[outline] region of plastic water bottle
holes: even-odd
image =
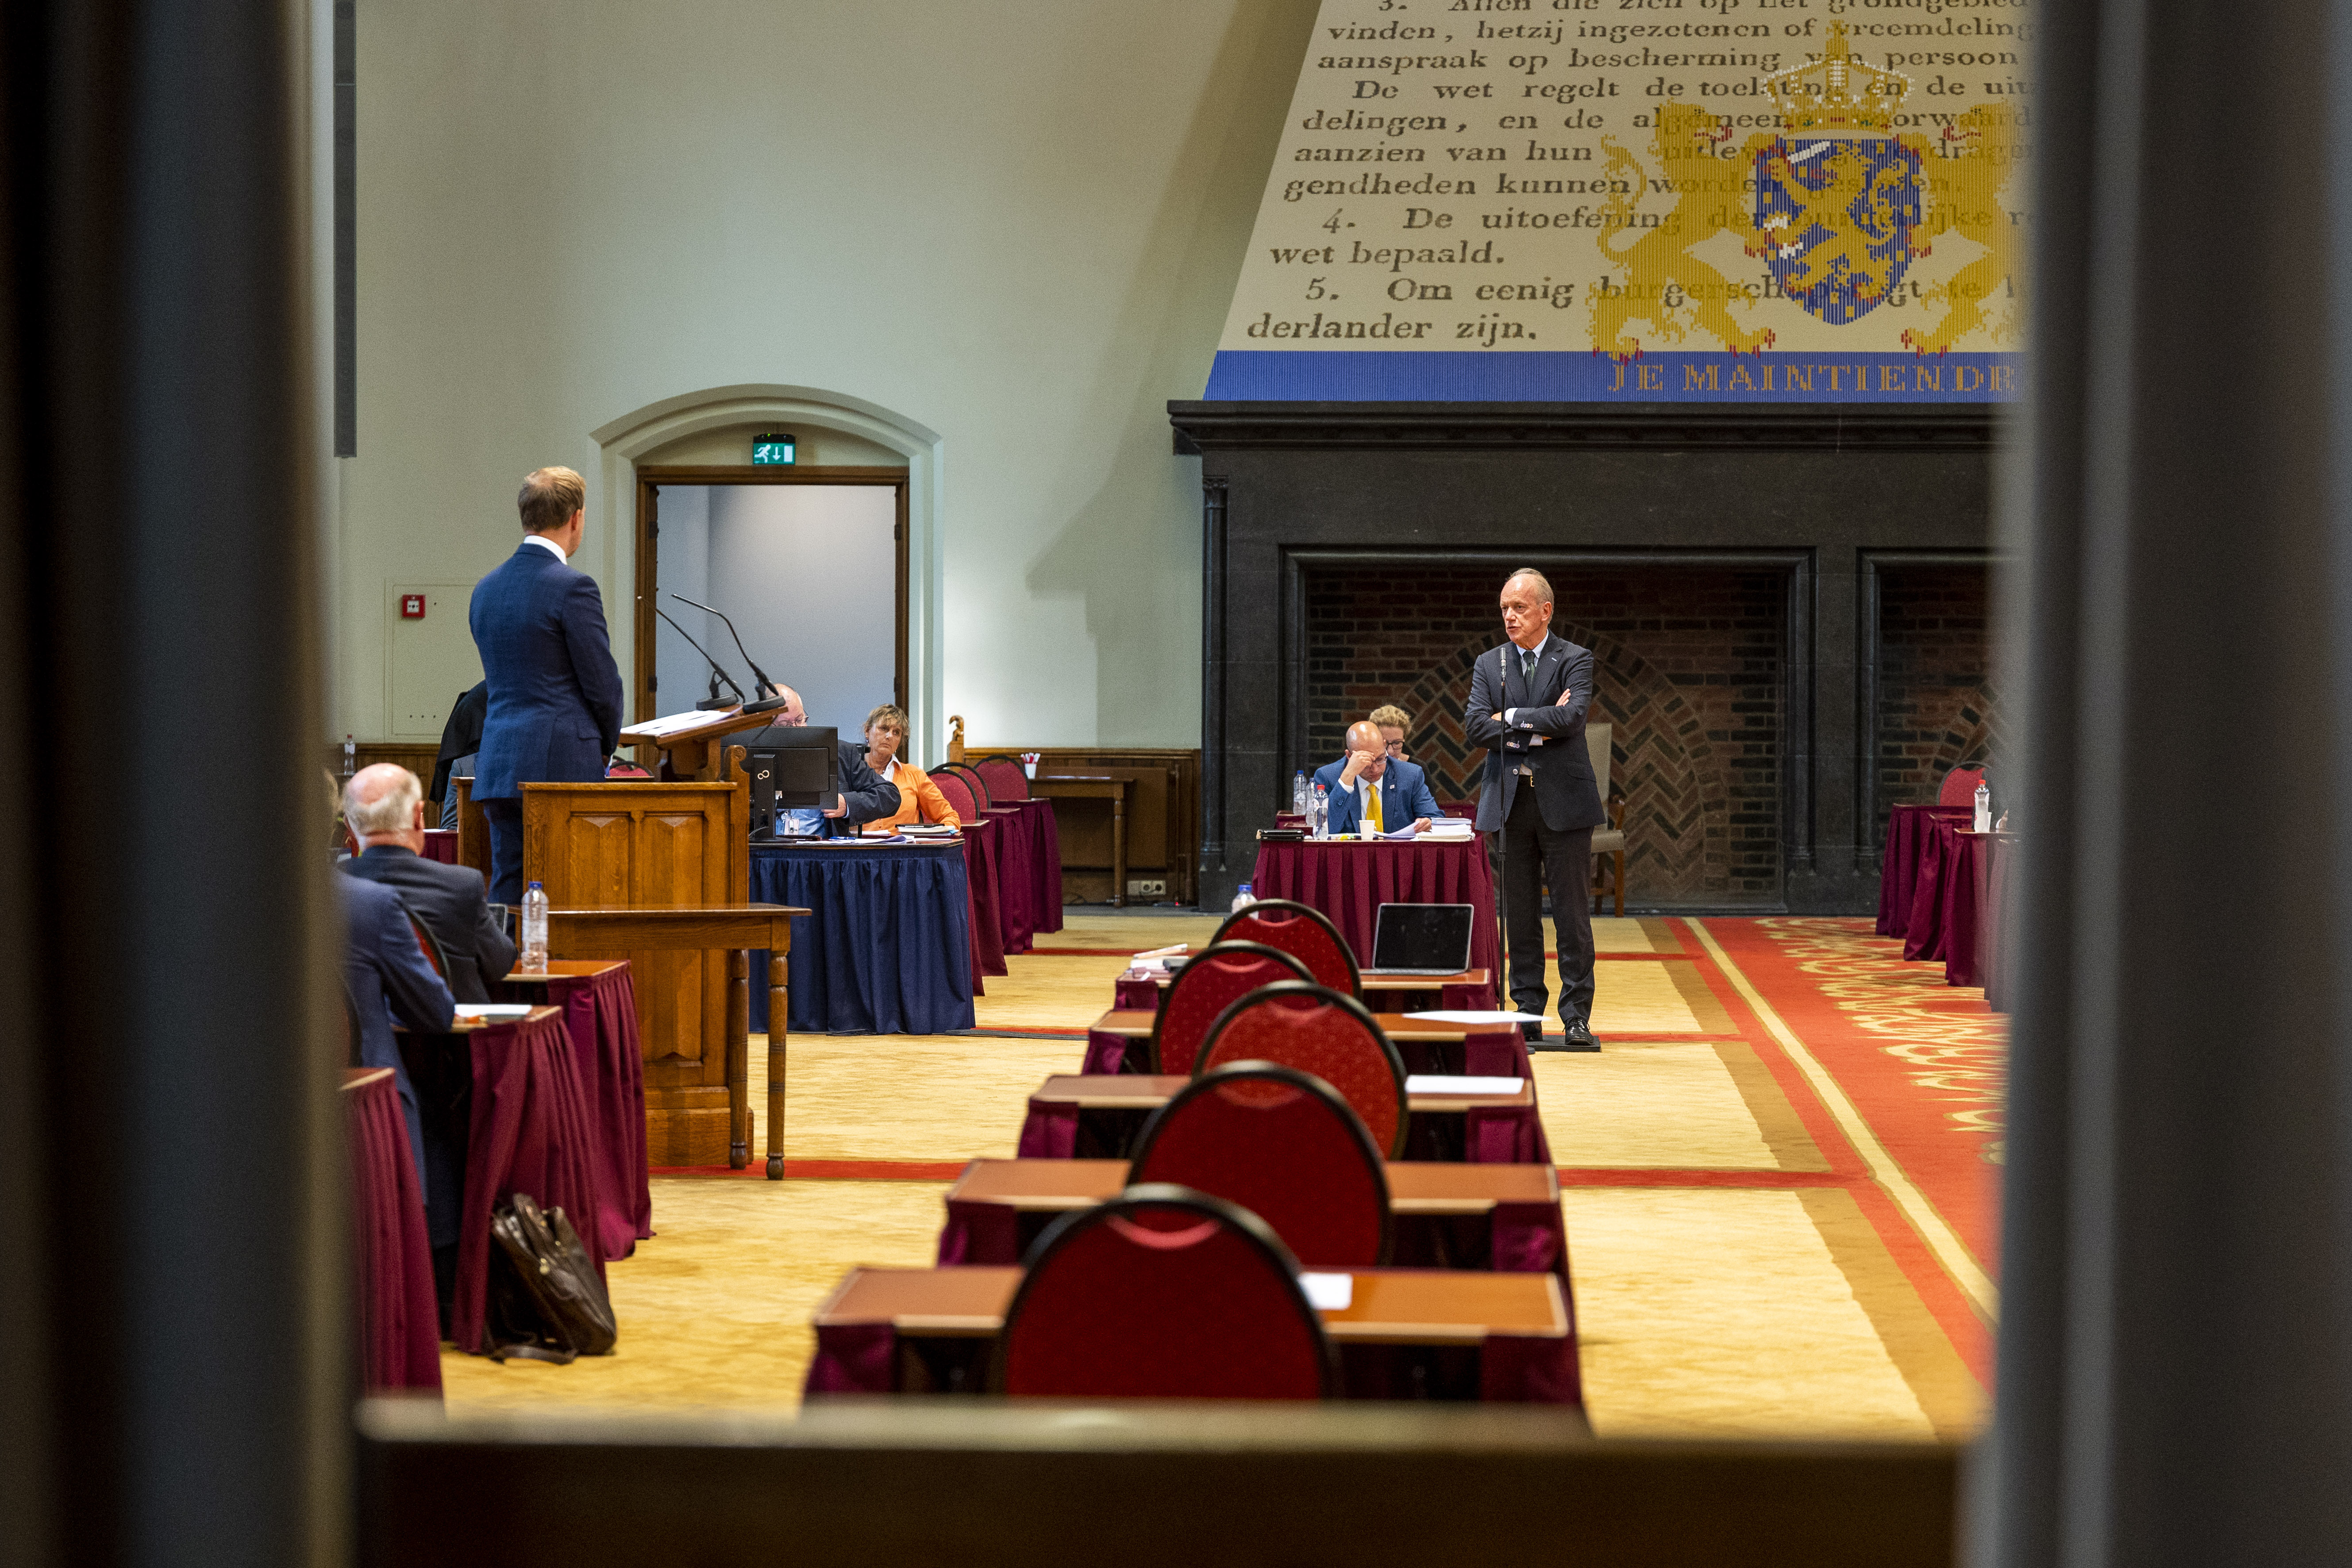
[[[356,771],[355,757],[355,742],[351,734],[347,733],[342,748],[342,777],[348,779],[353,776]]]
[[[1295,813],[1305,814],[1307,805],[1309,786],[1307,777],[1302,769],[1295,773],[1291,800],[1291,808]]]
[[[1311,837],[1318,839],[1327,837],[1328,808],[1328,793],[1324,786],[1318,784],[1314,789],[1307,809],[1307,826]]]
[[[1252,884],[1245,882],[1239,886],[1231,906],[1233,911],[1237,912],[1255,902]]]
[[[530,883],[521,903],[521,953],[518,968],[526,973],[541,973],[546,972],[548,961],[549,900],[541,882],[535,880]]]
[[[1990,796],[1989,786],[1981,781],[1974,792],[1974,814],[1973,827],[1977,833],[1985,833],[1990,830]]]

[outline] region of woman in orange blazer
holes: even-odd
[[[896,816],[867,822],[862,832],[887,835],[901,826],[919,822],[961,827],[961,821],[941,793],[922,770],[895,757],[907,733],[908,718],[896,705],[885,704],[873,709],[866,721],[866,760],[877,774],[897,786],[901,803]]]

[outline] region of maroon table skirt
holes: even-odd
[[[1429,840],[1321,843],[1309,840],[1261,843],[1251,879],[1255,897],[1288,899],[1309,905],[1328,917],[1352,949],[1360,967],[1370,963],[1377,909],[1382,903],[1471,903],[1475,910],[1469,967],[1499,973],[1494,883],[1484,840],[1475,836],[1466,843],[1438,844]],[[1486,1011],[1497,1006],[1492,984],[1465,1006]]]
[[[1475,1384],[1478,1403],[1582,1405],[1577,1338],[1573,1331],[1557,1340],[1491,1335],[1475,1345],[1450,1346],[1435,1352],[1441,1357],[1477,1356]],[[805,1396],[900,1393],[898,1333],[887,1322],[818,1326],[815,1351],[804,1387]],[[1426,1399],[1426,1388],[1412,1374],[1417,1363],[1425,1364],[1432,1352],[1428,1347],[1350,1343],[1339,1345],[1340,1397],[1361,1400]],[[986,1366],[995,1342],[992,1337],[961,1341],[956,1346],[976,1370]]]
[[[1948,827],[1945,836],[1949,841],[1941,862],[1938,923],[1948,984],[1958,986],[1983,984],[1985,923],[1991,837]]]
[[[454,866],[458,864],[458,832],[454,829],[425,829],[424,857],[446,864]]]
[[[1034,815],[1023,809],[1017,802],[990,808],[990,816],[998,826],[994,847],[998,857],[998,900],[1003,952],[1009,954],[1029,952],[1039,927],[1037,912],[1038,881],[1034,860],[1038,853]]]
[[[1560,1279],[1564,1300],[1570,1300],[1564,1220],[1558,1204],[1507,1203],[1496,1205],[1486,1218],[1417,1215],[1392,1215],[1392,1258],[1397,1267],[1436,1267],[1443,1257],[1483,1250],[1489,1268],[1500,1272],[1554,1272]],[[1019,1211],[999,1203],[965,1203],[950,1200],[936,1257],[939,1266],[1012,1266],[1024,1262]],[[1475,1222],[1488,1232],[1484,1248],[1449,1247],[1448,1229]]]
[[[1979,973],[1988,1005],[1996,1011],[2008,1012],[2011,966],[2005,944],[2005,913],[2008,908],[2008,889],[2016,854],[2016,840],[2011,837],[1992,838],[1988,849],[1984,895],[1981,901],[1979,942]]]
[[[1882,859],[1881,886],[1876,934],[1901,938],[1908,933],[1922,860],[1935,850],[1933,826],[1938,820],[1965,821],[1972,819],[1973,806],[1956,807],[1905,803],[1892,807]]]
[[[1020,806],[1029,826],[1032,845],[1033,909],[1035,917],[1034,934],[1056,933],[1064,929],[1062,871],[1057,821],[1050,800],[1025,798],[1013,804]]]
[[[355,1268],[354,1295],[362,1380],[367,1393],[442,1388],[436,1296],[425,1211],[405,1121],[391,1071],[384,1069],[342,1091],[352,1173],[352,1238]]]
[[[977,983],[981,974],[1007,975],[999,892],[1000,878],[998,847],[1003,832],[1003,823],[991,818],[963,825],[962,830],[971,901],[971,930],[973,933],[975,994],[979,994]]]
[[[594,1163],[600,1194],[594,1215],[607,1260],[630,1257],[636,1241],[652,1237],[650,1192],[646,1152],[643,1066],[631,967],[625,963],[595,976],[551,975],[544,986],[507,987],[509,1001],[536,1001],[533,993],[543,989],[546,1004],[562,1008],[584,1102],[595,1137]]]
[[[561,1207],[568,1217],[594,1214],[599,1205],[598,1140],[562,1017],[488,1026],[471,1032],[472,1104],[452,1316],[452,1338],[461,1350],[484,1353],[491,1214],[498,1204],[518,1191],[529,1194],[543,1207]],[[602,1277],[605,1259],[601,1225],[573,1226]]]

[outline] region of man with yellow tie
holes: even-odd
[[[1422,768],[1391,756],[1380,727],[1368,720],[1351,725],[1345,735],[1349,755],[1318,771],[1313,781],[1326,790],[1328,805],[1328,831],[1332,834],[1396,832],[1409,826],[1413,833],[1423,832],[1444,813],[1429,789]]]

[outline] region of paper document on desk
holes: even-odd
[[[1311,1306],[1321,1311],[1346,1310],[1352,1303],[1352,1275],[1341,1272],[1302,1272],[1298,1278],[1304,1292]]]
[[[527,1016],[532,1010],[530,1004],[477,1004],[461,1002],[455,1005],[453,1017],[463,1020],[497,1021],[519,1019]]]
[[[1416,1075],[1406,1078],[1407,1093],[1434,1096],[1516,1095],[1523,1089],[1525,1080],[1517,1077],[1487,1077]]]
[[[1540,1025],[1544,1022],[1543,1016],[1507,1011],[1487,1010],[1432,1010],[1405,1013],[1402,1016],[1413,1020],[1464,1025],[1519,1026],[1530,1023]]]
[[[632,734],[659,737],[698,726],[714,720],[730,716],[723,712],[706,710],[691,710],[643,721],[627,727],[620,732],[625,736]]]

